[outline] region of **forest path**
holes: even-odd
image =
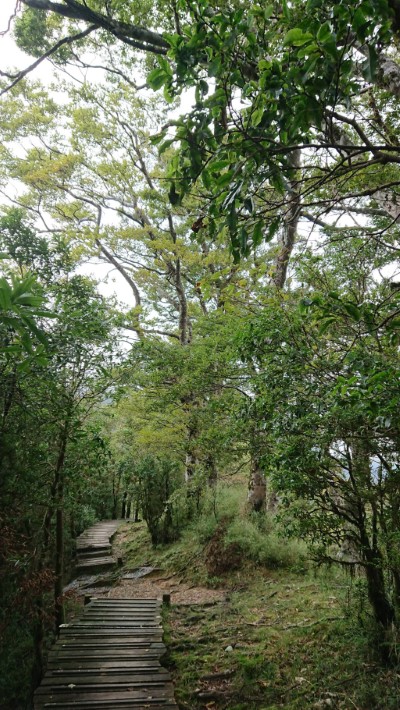
[[[87,708],[106,708],[110,710],[135,709],[166,710],[176,708],[170,674],[160,665],[160,659],[166,650],[162,640],[161,611],[161,601],[156,599],[113,599],[100,597],[90,599],[79,619],[61,626],[59,638],[50,651],[46,673],[34,695],[34,710],[58,708],[83,710]],[[109,549],[108,555],[112,560],[110,539],[123,521],[108,521],[92,527],[77,539],[77,549],[85,553],[91,551],[103,555]]]
[[[114,569],[118,563],[118,559],[112,555],[112,539],[118,529],[124,522],[123,520],[112,520],[97,523],[82,533],[76,540],[76,574],[79,576],[83,574],[96,574]]]

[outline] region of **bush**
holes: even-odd
[[[246,560],[250,560],[258,565],[273,568],[281,567],[288,568],[299,567],[304,568],[306,556],[306,547],[302,542],[285,538],[282,530],[273,515],[252,512],[248,514],[246,504],[246,489],[244,485],[228,485],[220,484],[207,492],[204,497],[201,511],[198,517],[190,526],[190,533],[195,534],[201,545],[207,545],[205,552],[207,567],[210,575],[218,575],[236,568]]]
[[[242,559],[241,550],[240,546],[236,543],[227,543],[225,538],[228,519],[222,519],[215,531],[205,550],[205,562],[209,576],[219,576],[227,572],[240,568]]]
[[[230,521],[233,520],[245,510],[246,500],[246,488],[242,485],[236,485],[232,486],[219,484],[213,488],[206,491],[204,495],[200,512],[198,516],[192,523],[190,528],[198,537],[199,541],[203,544],[209,542],[215,533],[222,519]]]
[[[264,526],[271,532],[263,532],[257,519],[256,523],[253,517],[248,518],[240,517],[231,522],[226,530],[225,539],[225,544],[234,544],[240,548],[243,559],[247,559],[267,568],[286,567],[293,567],[304,563],[306,555],[306,548],[301,542],[287,539],[279,535],[279,532],[272,531],[273,525],[272,519],[264,515],[265,519]]]
[[[140,460],[135,469],[135,474],[141,510],[149,531],[153,545],[170,543],[178,538],[182,522],[182,501],[178,490],[180,481],[174,463],[166,459],[148,456]]]

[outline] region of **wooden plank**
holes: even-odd
[[[111,599],[93,597],[85,607],[82,617],[77,621],[63,626],[60,630],[60,636],[49,655],[48,668],[41,684],[34,694],[34,710],[49,708],[101,709],[120,710],[128,708],[162,710],[178,709],[173,697],[173,686],[168,671],[161,666],[159,660],[166,650],[162,640],[160,599]],[[104,565],[111,566],[117,562],[112,556],[109,542],[121,521],[109,521],[105,524],[98,524],[81,536],[77,541],[78,571],[99,568]]]
[[[133,628],[127,629],[116,629],[112,627],[95,634],[91,633],[87,635],[80,633],[76,635],[66,635],[61,638],[57,644],[56,648],[66,648],[73,645],[77,646],[83,643],[96,648],[100,646],[105,647],[113,644],[117,646],[138,647],[145,645],[159,644],[162,643],[162,631],[157,629],[142,628],[138,629]],[[129,633],[119,633],[126,630]]]
[[[125,658],[128,660],[138,659],[144,657],[160,657],[162,649],[157,649],[143,648],[141,649],[132,649],[116,650],[104,649],[74,650],[70,651],[66,650],[57,654],[57,660],[61,662],[62,659],[98,659]]]
[[[72,701],[99,700],[106,698],[110,699],[114,698],[117,700],[123,699],[136,700],[140,700],[144,703],[153,700],[160,700],[165,699],[172,700],[173,696],[173,687],[171,683],[170,687],[164,685],[164,689],[156,688],[149,688],[145,687],[141,689],[134,688],[126,685],[120,689],[104,689],[98,688],[93,690],[93,692],[76,690],[72,688],[67,692],[63,689],[58,693],[53,689],[45,694],[35,692],[35,700],[40,698],[52,701],[59,700],[64,702],[68,700],[73,705]]]
[[[67,674],[72,670],[80,674],[90,673],[94,670],[106,671],[109,672],[130,670],[134,674],[137,672],[144,672],[158,670],[160,666],[159,662],[155,659],[141,659],[139,660],[129,660],[115,661],[106,660],[101,662],[85,660],[81,664],[74,662],[64,662],[62,665],[58,663],[48,663],[46,674],[54,676]]]
[[[142,689],[145,687],[162,689],[166,687],[169,679],[167,673],[161,674],[138,674],[134,677],[128,673],[124,675],[118,675],[114,674],[105,676],[104,674],[81,676],[73,674],[64,678],[56,678],[48,679],[41,684],[38,694],[44,694],[49,692],[49,688],[53,692],[59,692],[62,690],[67,693],[73,685],[74,692],[95,691],[106,689],[111,690],[115,689],[119,690],[129,688]]]
[[[121,669],[87,669],[72,669],[65,673],[58,675],[46,673],[46,677],[44,678],[40,687],[42,689],[48,686],[69,686],[70,684],[89,685],[96,687],[103,684],[113,684],[128,686],[132,684],[137,685],[146,685],[146,683],[153,685],[163,685],[169,681],[169,675],[167,671],[156,667],[145,672],[145,669],[127,669],[124,671]]]
[[[148,708],[151,710],[168,710],[172,709],[177,710],[177,706],[173,700],[166,699],[165,701],[155,700],[147,700],[145,705],[142,700],[128,699],[98,699],[94,702],[90,700],[82,701],[74,701],[72,705],[69,699],[65,702],[58,700],[57,701],[45,700],[39,701],[35,708],[39,710],[58,708],[66,710],[71,710],[72,707],[76,710],[85,710],[88,708],[102,708],[110,710],[144,710]]]
[[[77,638],[72,636],[66,639],[60,639],[57,643],[57,648],[71,648],[74,646],[80,646],[84,648],[99,648],[100,642],[107,641],[107,644],[111,646],[116,645],[120,648],[139,648],[142,646],[147,646],[150,644],[162,644],[162,637],[160,633],[158,633],[153,636],[142,637],[144,638],[133,636],[106,635],[100,639],[87,637],[83,634]]]
[[[93,597],[93,602],[103,605],[114,606],[117,604],[123,604],[126,606],[132,606],[139,603],[144,602],[147,604],[151,604],[154,606],[160,605],[160,600],[156,599],[144,597],[135,597],[135,599],[106,599],[103,597]]]
[[[160,611],[157,607],[153,608],[149,607],[139,606],[128,609],[125,607],[118,607],[114,610],[109,610],[106,608],[89,607],[91,606],[87,604],[87,611],[85,615],[86,619],[91,620],[98,619],[102,620],[128,618],[137,619],[141,617],[145,618],[149,618],[159,622],[161,618]]]

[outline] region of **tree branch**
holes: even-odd
[[[75,0],[65,0],[65,4],[62,4],[48,0],[21,0],[21,3],[31,8],[48,12],[51,11],[68,18],[93,23],[109,32],[122,41],[128,44],[132,44],[132,40],[135,42],[134,47],[150,52],[158,54],[165,54],[169,46],[168,42],[158,33],[139,26],[121,22],[101,13],[94,11],[85,4],[80,3]]]
[[[51,56],[60,49],[64,45],[70,44],[87,36],[98,28],[98,25],[90,25],[87,29],[74,35],[69,36],[62,39],[40,57],[33,63],[25,69],[21,71],[16,75],[14,81],[0,92],[0,96],[10,90],[29,73],[35,69],[40,63]]]

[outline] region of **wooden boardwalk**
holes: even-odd
[[[165,651],[162,636],[159,601],[151,599],[100,599],[94,599],[87,605],[81,618],[77,621],[63,626],[60,631],[60,637],[51,650],[46,673],[34,697],[34,709],[41,710],[48,708],[108,708],[112,710],[127,708],[159,710],[177,708],[173,695],[173,688],[169,674],[160,664],[160,658]]]
[[[76,552],[77,556],[76,567],[76,571],[77,575],[88,574],[94,574],[111,570],[117,565],[118,560],[112,554],[112,538],[123,521],[119,520],[112,520],[98,523],[94,525],[79,536],[76,541]]]
[[[57,708],[83,710],[87,708],[118,710],[133,708],[137,710],[160,710],[177,708],[173,693],[173,686],[168,672],[160,665],[160,659],[166,650],[162,640],[161,603],[158,599],[112,599],[104,598],[91,598],[79,619],[61,627],[59,638],[50,651],[46,673],[34,695],[34,710]],[[100,526],[96,526],[78,539],[77,549],[87,550],[96,546],[98,554],[104,554],[104,545],[109,544],[109,537],[105,543]],[[107,528],[110,538],[113,527],[110,522]],[[116,524],[115,531],[121,521],[111,521]]]

